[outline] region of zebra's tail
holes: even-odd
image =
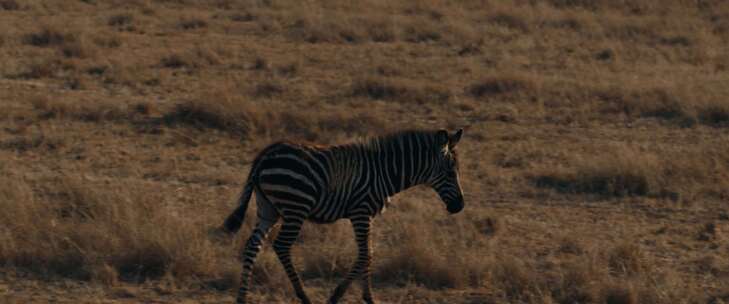
[[[250,175],[238,200],[238,205],[236,209],[227,217],[223,224],[221,228],[222,231],[228,234],[234,234],[241,228],[252,194],[254,190],[254,182]]]
[[[281,146],[281,142],[270,145],[261,151],[251,164],[251,168],[245,185],[238,200],[238,206],[226,219],[223,224],[218,230],[228,235],[234,235],[241,227],[250,201],[253,193],[258,187],[258,175],[259,165],[268,153],[277,149]]]

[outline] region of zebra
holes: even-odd
[[[369,304],[374,303],[371,291],[371,278],[370,271],[372,242],[369,236],[372,219],[384,210],[391,196],[413,186],[427,184],[437,192],[451,214],[459,213],[464,207],[464,200],[459,181],[458,161],[455,149],[464,132],[461,128],[451,135],[445,130],[409,130],[392,133],[350,144],[329,146],[308,145],[289,142],[277,142],[263,149],[254,159],[237,207],[226,219],[219,229],[230,235],[235,234],[241,227],[251,195],[255,192],[257,207],[257,222],[245,246],[242,256],[242,273],[235,303],[246,303],[246,295],[249,288],[254,261],[267,234],[278,221],[282,219],[280,230],[273,243],[273,247],[301,303],[307,304],[311,303],[305,292],[301,281],[291,259],[290,250],[299,235],[301,227],[305,220],[317,223],[331,223],[344,218],[351,220],[358,251],[356,261],[346,277],[339,283],[330,296],[328,303],[337,303],[354,280],[359,279],[362,285],[362,300]]]

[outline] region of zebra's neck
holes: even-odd
[[[430,138],[423,136],[404,136],[396,140],[391,140],[386,142],[382,142],[374,152],[373,158],[380,161],[378,167],[379,171],[377,175],[381,177],[378,182],[382,184],[380,187],[386,196],[392,196],[411,187],[426,183],[431,173],[432,161],[432,154],[428,148]]]

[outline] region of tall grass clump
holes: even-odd
[[[16,0],[0,0],[0,9],[10,11],[15,10],[19,10],[20,8],[20,6]]]
[[[131,191],[131,187],[107,187],[96,185],[78,176],[68,176],[30,181],[21,178],[1,177],[0,206],[4,211],[0,216],[0,237],[4,245],[0,248],[0,264],[40,274],[111,283],[121,280],[138,282],[150,279],[157,279],[169,274],[182,282],[197,277],[216,277],[223,271],[216,266],[217,249],[209,242],[203,230],[183,215],[170,209],[162,195],[147,192]]]
[[[542,174],[538,174],[534,179],[537,186],[553,188],[560,192],[569,193],[579,193],[594,194],[606,197],[643,196],[660,193],[664,186],[660,160],[656,156],[624,147],[620,147],[608,152],[592,157],[575,158],[572,168],[554,168]]]
[[[170,53],[160,58],[160,66],[166,68],[177,69],[186,68],[192,70],[196,70],[211,66],[214,66],[221,63],[221,58],[216,51],[210,49],[205,47],[196,47],[196,48],[182,52],[176,51]]]
[[[33,98],[31,103],[39,119],[70,119],[90,122],[113,121],[123,121],[133,119],[136,113],[126,105],[102,100],[96,100],[81,102],[77,101],[73,102],[66,100],[51,99],[44,95],[40,95]]]
[[[284,107],[275,102],[263,103],[227,97],[225,94],[216,96],[214,94],[210,96],[187,100],[180,103],[164,115],[162,119],[165,124],[171,126],[190,126],[200,129],[216,129],[241,138],[248,138],[252,136],[262,136],[279,140],[289,138],[300,140],[317,141],[326,143],[337,139],[337,135],[355,136],[371,134],[387,129],[385,121],[376,115],[361,111],[350,111],[340,108],[335,108],[322,111],[314,109],[296,108],[280,111]]]
[[[407,234],[411,237],[405,239],[397,245],[396,254],[384,255],[380,258],[384,260],[374,271],[374,277],[376,281],[380,283],[384,282],[403,286],[408,283],[413,283],[424,286],[431,289],[436,289],[462,287],[467,281],[467,273],[462,273],[459,268],[451,264],[451,260],[447,258],[439,248],[429,243],[425,239],[414,234]]]
[[[435,84],[413,80],[396,78],[382,77],[369,77],[355,80],[352,85],[351,91],[353,96],[364,97],[376,100],[384,100],[402,102],[414,102],[419,104],[423,104],[448,101],[452,96],[451,92],[445,87]]]
[[[606,102],[603,108],[603,112],[610,112],[623,113],[633,117],[650,117],[663,119],[667,121],[673,121],[686,126],[692,126],[696,121],[695,106],[674,92],[660,87],[638,88],[630,88],[626,89],[615,87],[598,89],[595,93],[597,98]]]
[[[504,75],[496,75],[484,77],[465,88],[467,93],[477,99],[484,99],[509,96],[523,96],[531,94],[536,90],[537,86],[536,82],[531,77],[519,74],[508,74]]]
[[[484,256],[484,252],[476,252],[470,249],[483,241],[483,234],[475,229],[472,221],[464,219],[445,219],[436,224],[421,219],[432,213],[433,209],[414,209],[409,212],[411,216],[403,214],[388,214],[388,224],[380,228],[385,238],[377,242],[375,259],[373,263],[373,282],[378,284],[402,286],[413,284],[434,290],[453,288],[478,288],[487,284],[487,274],[492,267],[491,258]],[[459,234],[457,238],[452,236]]]
[[[58,49],[65,57],[74,58],[85,58],[94,56],[98,50],[88,37],[79,31],[67,30],[62,30],[63,27],[46,24],[40,27],[37,31],[29,33],[24,37],[27,44],[39,47],[52,47]]]

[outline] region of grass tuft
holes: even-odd
[[[604,304],[637,304],[639,303],[637,294],[632,287],[619,285],[615,284],[617,285],[612,286],[608,285],[608,286],[604,288],[603,292]]]
[[[59,49],[64,56],[71,58],[85,58],[94,56],[96,54],[97,50],[93,44],[83,35],[77,32],[65,31],[60,30],[56,27],[49,25],[44,25],[38,32],[27,34],[25,38],[26,43],[38,47],[53,47]]]
[[[10,11],[15,10],[19,10],[20,8],[20,6],[16,0],[0,0],[0,9]]]
[[[128,110],[126,106],[122,104],[117,104],[110,102],[101,101],[81,103],[73,103],[62,101],[48,99],[47,97],[39,97],[31,101],[39,119],[71,119],[89,122],[116,121],[125,121],[133,118],[134,113]]]
[[[197,47],[193,49],[185,52],[173,52],[165,56],[160,59],[160,64],[162,67],[174,69],[182,69],[195,70],[203,68],[203,67],[216,65],[221,63],[221,58],[216,52],[208,48],[202,47]]]
[[[274,79],[271,79],[258,83],[255,87],[253,94],[256,97],[261,97],[270,98],[281,94],[285,92],[285,87],[281,82]]]
[[[68,33],[62,32],[50,26],[44,26],[38,32],[27,34],[25,37],[27,43],[34,46],[43,47],[61,45],[68,41],[76,41],[76,36]]]
[[[643,154],[637,151],[622,148],[611,154],[604,154],[588,159],[579,159],[573,169],[556,169],[550,172],[536,176],[534,179],[536,186],[552,188],[565,193],[586,193],[609,197],[636,196],[662,195],[664,188],[661,164],[654,156]]]
[[[379,265],[375,271],[374,277],[377,282],[381,282],[402,285],[411,282],[433,289],[452,288],[464,285],[464,274],[449,265],[449,260],[442,256],[440,256],[438,251],[428,245],[423,241],[413,237],[407,243],[401,244],[397,254],[388,256],[383,265]]]
[[[562,270],[557,284],[554,284],[551,291],[552,297],[559,303],[598,303],[599,293],[595,286],[594,282],[598,282],[605,279],[601,274],[591,267],[589,260],[583,260],[578,262],[570,262],[562,266]]]
[[[354,82],[352,86],[352,95],[360,97],[365,97],[376,100],[383,100],[405,102],[414,102],[422,104],[448,101],[451,97],[450,91],[446,88],[438,85],[403,79],[396,78],[370,77],[369,78],[359,79]]]
[[[501,222],[497,219],[490,217],[485,218],[475,222],[476,229],[485,235],[490,236],[494,235],[500,230],[502,226]]]
[[[214,101],[203,101],[191,100],[176,105],[174,109],[164,115],[163,120],[166,124],[171,125],[185,124],[194,126],[200,128],[209,128],[228,131],[235,134],[242,135],[247,134],[251,128],[246,122],[238,119],[247,116],[247,112],[237,112],[228,113],[221,106],[215,107]]]
[[[54,183],[3,178],[0,203],[5,211],[0,217],[7,227],[10,234],[4,236],[6,245],[0,252],[0,263],[40,273],[84,280],[95,280],[113,284],[117,279],[137,282],[152,278],[159,278],[168,273],[181,277],[208,276],[214,275],[216,270],[209,267],[211,249],[204,236],[191,225],[155,206],[160,201],[147,195],[135,196],[129,192],[88,186],[89,182],[76,176],[69,176]],[[41,185],[39,192],[30,191],[31,183]],[[171,230],[162,227],[173,223],[175,228]],[[183,230],[185,237],[179,236]],[[54,212],[48,212],[50,206]]]
[[[536,87],[535,83],[530,79],[524,76],[518,75],[505,75],[501,76],[492,76],[484,78],[466,88],[467,92],[474,97],[479,98],[485,98],[498,95],[511,94],[522,92],[528,92],[535,89]]]
[[[651,265],[648,262],[642,249],[637,244],[630,242],[626,242],[617,245],[610,250],[608,254],[608,264],[612,272],[623,275],[635,275],[643,273],[650,270]]]
[[[21,153],[29,151],[50,152],[58,149],[64,146],[64,142],[62,138],[51,137],[41,134],[36,134],[28,136],[20,136],[5,140],[0,142],[0,149],[16,151],[16,152]]]
[[[162,66],[168,68],[175,68],[191,67],[195,64],[188,59],[179,54],[175,53],[164,57],[160,61]]]
[[[188,17],[181,18],[178,24],[178,26],[182,29],[186,30],[190,30],[204,28],[208,26],[208,21],[206,21],[204,17],[200,16],[186,16]]]
[[[500,11],[495,12],[489,17],[489,21],[497,25],[502,26],[513,29],[523,32],[529,32],[530,28],[529,21],[518,15],[518,12]]]
[[[708,125],[716,127],[729,127],[729,107],[726,103],[718,102],[714,102],[716,103],[711,103],[699,109],[698,117],[701,122]]]
[[[111,16],[107,20],[107,24],[118,29],[121,29],[129,31],[133,30],[133,23],[135,19],[134,14],[130,12],[121,12],[123,13],[118,13]]]
[[[263,104],[224,97],[212,97],[210,98],[189,100],[181,103],[165,114],[162,119],[165,124],[171,126],[191,126],[201,129],[216,129],[238,137],[247,138],[254,136],[272,136],[279,139],[286,138],[295,138],[299,140],[314,141],[331,140],[333,135],[365,135],[377,130],[384,130],[386,123],[378,117],[364,112],[341,111],[335,110],[323,112],[312,110],[281,111],[277,104]]]
[[[512,301],[520,302],[521,301],[529,301],[536,298],[542,288],[542,283],[538,277],[524,264],[524,261],[514,258],[505,258],[494,265],[491,268],[492,283],[498,286],[499,290],[504,291],[504,296]]]
[[[52,78],[59,76],[62,73],[68,70],[73,70],[73,66],[67,62],[65,62],[55,58],[36,58],[28,64],[26,71],[22,72],[19,76],[23,78],[33,79]]]

